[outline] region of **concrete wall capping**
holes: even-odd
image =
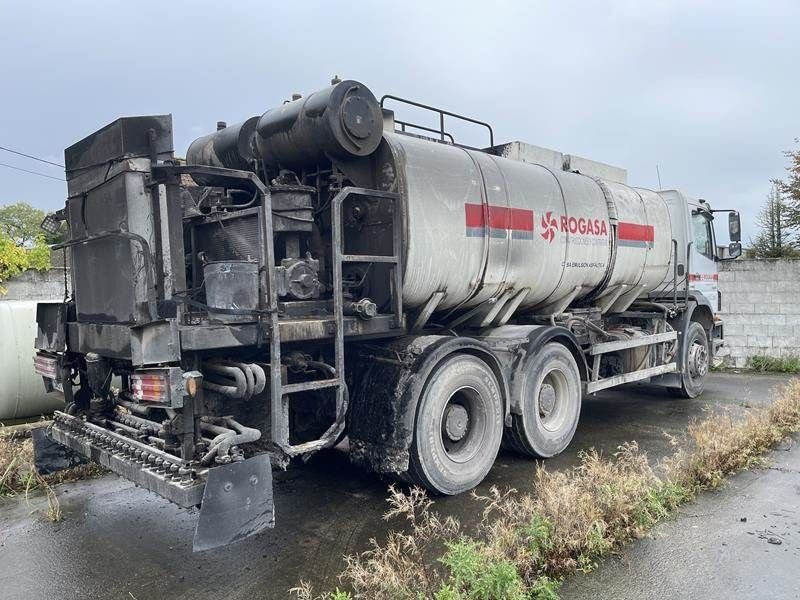
[[[26,271],[2,285],[7,289],[6,295],[0,295],[0,301],[22,301],[26,300],[45,301],[61,301],[64,296],[64,267],[41,272],[32,270]],[[68,270],[67,273],[67,284],[71,289],[71,283]]]

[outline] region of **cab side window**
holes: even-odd
[[[694,238],[694,243],[695,247],[700,254],[712,260],[714,259],[713,244],[713,240],[711,232],[711,222],[703,213],[697,212],[693,212],[692,217],[692,222]]]

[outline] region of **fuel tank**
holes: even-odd
[[[410,308],[422,305],[437,291],[445,294],[437,309],[470,308],[503,298],[523,296],[519,306],[544,313],[563,311],[566,306],[592,301],[606,312],[622,311],[638,297],[656,289],[664,280],[670,265],[672,233],[668,209],[663,199],[654,192],[596,178],[386,131],[376,156],[381,188],[398,192],[403,202],[405,227],[404,304]]]

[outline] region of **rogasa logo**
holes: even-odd
[[[544,239],[551,243],[553,240],[558,227],[558,222],[556,218],[552,216],[552,212],[549,211],[541,217],[541,224],[543,231],[541,234]]]
[[[554,239],[557,231],[566,232],[571,234],[600,236],[604,236],[608,235],[607,225],[605,220],[580,217],[568,217],[562,214],[559,219],[552,215],[550,210],[542,216],[541,221],[542,231],[541,236],[550,244]]]

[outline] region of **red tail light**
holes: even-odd
[[[130,376],[130,387],[132,396],[138,401],[167,403],[169,400],[169,382],[166,373],[156,372],[136,372]]]
[[[34,357],[34,369],[36,373],[44,377],[54,380],[58,378],[58,361],[56,358],[52,358],[45,355],[39,354]]]

